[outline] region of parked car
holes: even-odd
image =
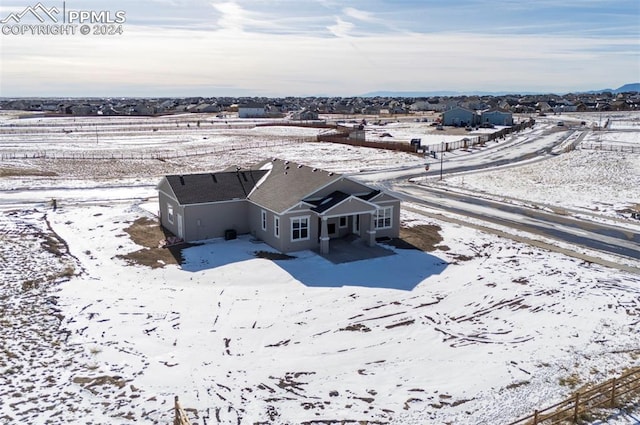
[[[563,121],[559,121],[557,124],[557,126],[563,126],[565,125]]]

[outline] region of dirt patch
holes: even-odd
[[[275,252],[263,251],[256,251],[255,254],[256,257],[265,259],[274,260],[287,260],[294,259],[297,257]]]
[[[419,226],[407,227],[402,227],[400,230],[400,237],[384,242],[387,244],[400,249],[415,249],[427,252],[438,250],[449,251],[448,247],[444,245],[439,245],[443,240],[442,236],[440,235],[441,227],[436,225],[417,225]]]
[[[50,177],[57,176],[57,173],[49,171],[45,171],[37,169],[27,168],[0,168],[0,177],[8,177],[31,176],[37,176]]]
[[[344,328],[339,329],[339,331],[355,331],[366,332],[370,332],[371,330],[370,328],[363,324],[357,323],[359,324],[356,324],[350,325]]]
[[[132,264],[139,264],[154,268],[159,268],[163,267],[167,264],[174,264],[179,265],[183,263],[182,250],[197,244],[184,243],[164,248],[159,247],[160,242],[173,235],[161,226],[157,220],[145,217],[141,217],[134,221],[125,231],[131,238],[133,242],[145,248],[126,254],[116,256],[127,261]]]

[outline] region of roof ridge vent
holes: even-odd
[[[328,172],[330,173],[327,175],[332,176],[335,174],[333,172]]]
[[[303,167],[303,165],[302,164],[298,164],[297,168],[299,169]]]

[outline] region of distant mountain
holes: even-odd
[[[379,91],[371,92],[360,95],[360,97],[427,97],[444,96],[448,97],[465,96],[494,96],[517,95],[525,95],[548,94],[550,92],[526,92],[508,91],[494,92],[476,91],[466,92],[442,90],[443,91]],[[595,94],[606,92],[610,92],[616,94],[626,92],[640,92],[640,83],[628,83],[616,89],[610,89],[610,88],[598,90],[584,91],[578,93]]]
[[[590,94],[597,94],[601,93],[608,92],[615,94],[627,92],[640,92],[640,83],[630,83],[622,86],[616,89],[612,89],[610,88],[595,90],[579,92],[579,93]]]
[[[614,93],[633,92],[640,92],[640,83],[630,83],[624,85],[613,91]]]

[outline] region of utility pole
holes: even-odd
[[[440,153],[441,157],[440,166],[441,164],[440,171],[440,182],[443,178],[443,166],[444,148],[444,140],[441,144],[441,151]]]

